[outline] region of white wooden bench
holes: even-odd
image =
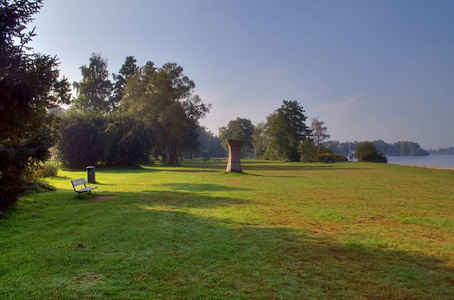
[[[91,193],[91,190],[99,188],[97,187],[99,186],[87,187],[87,183],[85,179],[83,178],[79,178],[81,179],[76,179],[71,181],[73,188],[75,192],[79,193],[79,197],[80,199],[80,194],[86,192]],[[75,188],[81,185],[84,185],[84,187],[79,189]]]

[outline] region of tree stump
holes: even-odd
[[[227,139],[228,146],[229,150],[229,155],[228,164],[226,170],[226,172],[242,172],[241,162],[240,161],[241,155],[241,151],[243,144],[243,140],[237,139]]]

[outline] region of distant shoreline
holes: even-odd
[[[454,167],[446,167],[438,166],[422,165],[415,165],[399,164],[393,164],[396,165],[406,166],[417,167],[432,169],[436,169],[449,170],[454,170]]]

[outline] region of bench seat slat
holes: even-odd
[[[79,198],[80,196],[80,194],[86,192],[90,193],[91,191],[98,188],[98,186],[88,187],[86,186],[87,182],[86,182],[85,178],[78,178],[80,179],[71,180],[71,183],[75,192],[79,193]],[[78,189],[75,187],[79,186],[82,185],[85,187]]]
[[[98,188],[97,186],[95,187],[86,187],[81,189],[75,190],[78,192],[87,192],[92,190]]]

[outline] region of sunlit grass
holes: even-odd
[[[243,160],[243,174],[225,174],[225,162],[186,161],[179,167],[145,166],[141,169],[98,169],[96,174],[99,187],[91,196],[85,194],[79,200],[73,190],[69,180],[86,176],[84,172],[63,171],[50,182],[57,187],[57,191],[23,197],[9,219],[0,221],[0,298],[13,299],[43,298],[68,299],[92,298],[121,299],[179,298],[348,299],[454,299],[454,172],[393,165],[351,163],[329,164],[299,164]],[[115,199],[94,202],[96,195],[116,195]]]

